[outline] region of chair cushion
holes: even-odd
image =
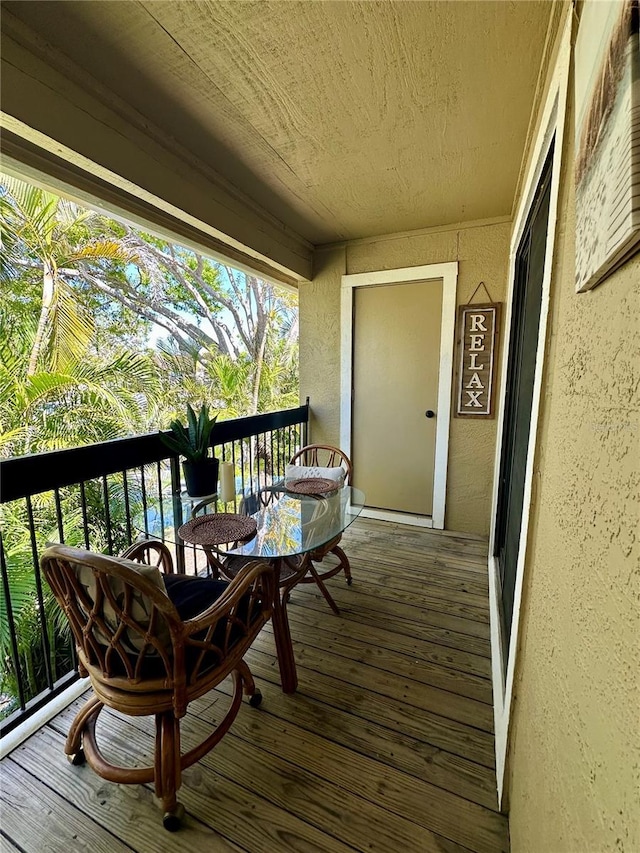
[[[183,621],[193,618],[211,606],[224,592],[228,587],[228,582],[206,578],[182,575],[178,574],[164,577],[164,584],[167,594],[177,610],[180,617]]]
[[[344,483],[346,472],[342,466],[335,467],[302,466],[287,464],[285,470],[285,483],[304,478],[323,478],[333,480],[337,482],[342,486]]]
[[[131,586],[133,592],[130,607],[130,615],[139,627],[139,631],[132,627],[127,627],[120,637],[124,650],[134,655],[140,652],[146,644],[144,636],[150,624],[152,609],[151,601],[140,591]],[[70,561],[70,565],[90,601],[95,603],[97,592],[96,578],[92,567],[83,563]],[[160,591],[166,596],[166,590],[162,575],[158,568],[122,558],[117,558],[120,564],[131,569],[151,582]],[[111,632],[116,632],[121,619],[105,595],[102,605],[102,616],[106,625]],[[125,584],[119,577],[109,576],[109,588],[118,607],[124,607]],[[156,618],[156,637],[165,648],[170,649],[170,636],[167,624],[163,618]],[[103,645],[109,645],[110,640],[97,626],[92,629],[96,640]],[[147,647],[147,655],[157,655],[157,650]]]

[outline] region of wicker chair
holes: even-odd
[[[308,571],[298,583],[316,583],[328,603],[334,612],[339,616],[339,609],[326,587],[324,581],[343,571],[348,585],[352,583],[349,560],[339,544],[343,534],[340,534],[329,542],[309,554],[309,560]],[[344,485],[350,485],[352,475],[352,463],[346,454],[338,448],[327,445],[314,444],[305,446],[292,456],[289,464],[299,466],[315,468],[327,468],[342,467],[344,471]],[[330,553],[338,558],[338,564],[322,572],[318,571],[313,563],[321,563]]]
[[[273,569],[264,562],[249,562],[231,583],[173,574],[171,554],[161,542],[142,542],[131,547],[121,559],[60,545],[49,546],[42,555],[41,568],[73,631],[81,676],[89,676],[94,692],[72,723],[64,750],[74,765],[87,762],[103,778],[117,783],[138,784],[153,782],[164,812],[163,825],[172,832],[179,828],[185,810],[176,798],[183,770],[198,761],[220,741],[238,713],[244,692],[254,707],[262,700],[243,657],[270,615],[274,580]],[[104,705],[130,716],[155,715],[156,727],[154,766],[141,768],[117,767],[106,760],[96,742],[96,722]],[[180,747],[180,722],[190,702],[206,693],[232,673],[235,687],[227,713],[212,733],[200,744],[182,755]]]

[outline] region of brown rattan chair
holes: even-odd
[[[339,609],[327,588],[324,581],[343,571],[348,585],[352,583],[351,571],[349,561],[345,553],[339,545],[343,534],[340,534],[333,539],[309,554],[309,562],[308,571],[298,583],[316,583],[328,603],[334,612],[339,616]],[[331,468],[342,467],[344,471],[344,485],[350,485],[352,474],[352,463],[346,454],[338,448],[327,445],[314,444],[305,446],[292,456],[289,464],[309,468]],[[338,564],[319,572],[313,563],[321,563],[330,553],[338,558]]]
[[[43,572],[70,624],[76,644],[80,675],[89,676],[94,693],[73,720],[64,750],[74,765],[87,761],[102,778],[118,783],[139,784],[153,782],[164,812],[163,825],[171,831],[178,829],[185,810],[176,798],[183,770],[198,761],[220,741],[238,713],[244,692],[254,707],[262,700],[243,656],[269,617],[274,593],[274,572],[266,562],[249,562],[231,583],[173,574],[171,554],[163,543],[145,541],[132,546],[121,559],[60,545],[49,546],[40,558]],[[96,742],[96,722],[104,705],[130,716],[155,715],[156,727],[154,766],[139,768],[117,767],[106,760]],[[180,722],[190,702],[206,693],[232,673],[235,687],[226,715],[202,743],[182,755],[180,747]]]

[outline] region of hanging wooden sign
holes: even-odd
[[[497,362],[497,338],[499,327],[501,303],[469,304],[459,308],[459,358],[455,413],[455,417],[480,417],[491,418],[495,416],[493,403]]]

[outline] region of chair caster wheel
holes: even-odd
[[[163,825],[166,830],[170,832],[175,832],[180,829],[185,812],[183,805],[181,803],[177,803],[176,807],[171,811],[165,812],[163,816]]]
[[[249,702],[250,706],[256,708],[260,706],[263,697],[260,691],[256,689],[256,692],[249,698]]]
[[[77,752],[66,757],[69,763],[75,766],[83,766],[86,762],[86,757],[83,749],[82,748]]]
[[[348,578],[346,581],[347,585],[350,586],[352,585],[352,578]]]

